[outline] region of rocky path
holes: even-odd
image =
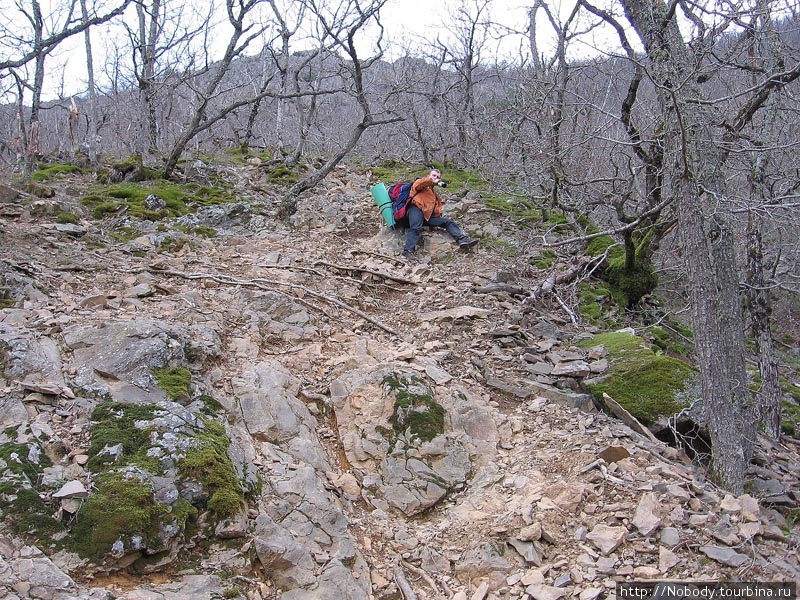
[[[488,241],[471,253],[459,253],[442,233],[426,235],[422,264],[411,266],[398,260],[401,236],[380,230],[364,177],[344,170],[304,205],[291,230],[247,207],[200,211],[199,221],[219,231],[213,239],[189,234],[189,243],[166,253],[165,233],[155,226],[126,241],[114,241],[109,231],[85,219],[79,227],[58,227],[47,218],[53,205],[76,204],[66,192],[32,206],[21,199],[1,205],[3,286],[16,302],[0,312],[0,347],[4,348],[3,423],[8,444],[58,440],[69,450],[49,472],[53,483],[38,490],[51,509],[80,511],[83,497],[59,497],[64,480],[76,481],[93,493],[94,475],[84,468],[90,442],[90,388],[122,403],[160,402],[176,415],[183,409],[167,401],[147,369],[182,362],[192,370],[192,397],[211,396],[223,406],[240,477],[262,482],[243,513],[215,532],[165,542],[167,550],[126,548],[93,570],[71,553],[45,554],[9,531],[0,539],[0,598],[112,598],[167,600],[182,598],[418,598],[580,600],[614,597],[617,583],[652,579],[798,581],[798,531],[787,508],[798,502],[798,451],[793,443],[760,447],[758,486],[736,499],[715,488],[684,454],[597,412],[579,386],[580,377],[604,369],[602,348],[590,352],[573,347],[575,336],[586,336],[557,305],[525,305],[517,291],[536,287],[537,271],[502,256]],[[502,230],[469,198],[455,205],[460,223],[489,240]],[[439,414],[443,417],[415,429],[413,416]],[[183,561],[201,545],[204,557]]]

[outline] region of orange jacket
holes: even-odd
[[[429,175],[414,181],[410,193],[412,197],[412,201],[423,213],[425,220],[429,220],[433,216],[441,216],[442,210],[442,199],[435,187],[433,180]]]

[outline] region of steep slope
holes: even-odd
[[[714,487],[685,455],[597,411],[579,381],[605,368],[603,348],[582,349],[574,343],[591,337],[555,305],[522,303],[525,295],[542,284],[536,270],[496,251],[503,244],[519,244],[515,228],[471,197],[452,204],[461,224],[485,240],[480,248],[463,254],[440,232],[427,233],[420,266],[398,260],[402,234],[381,229],[365,176],[342,168],[305,202],[289,228],[272,218],[281,190],[270,186],[262,169],[255,165],[225,172],[237,183],[238,203],[210,206],[165,225],[126,219],[125,214],[63,226],[52,218],[60,211],[80,212],[84,178],[59,180],[49,201],[13,194],[1,205],[4,305],[1,314],[4,532],[1,545],[0,585],[9,598],[428,598],[596,598],[614,595],[616,583],[643,579],[796,581],[800,576],[797,529],[787,510],[798,503],[798,454],[793,443],[761,447],[750,494],[734,499]],[[121,228],[134,232],[125,240],[114,240]]]

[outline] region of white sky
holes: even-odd
[[[385,28],[387,59],[392,60],[400,56],[404,48],[409,47],[414,51],[422,49],[426,41],[434,41],[437,35],[448,44],[447,28],[453,26],[456,7],[460,6],[472,13],[486,0],[390,0],[381,11],[381,20]],[[534,0],[491,0],[487,13],[489,20],[500,25],[495,33],[486,43],[482,59],[486,62],[520,60],[521,52],[528,54],[528,40],[523,36],[500,35],[504,31],[524,32],[528,24],[527,10]],[[69,40],[47,59],[48,97],[84,93],[87,86],[86,60],[83,35],[77,35]],[[117,31],[110,34],[107,28],[93,30],[92,38],[95,57],[95,74],[99,87],[108,86],[102,75],[103,50],[112,37],[124,42],[124,33]],[[0,0],[0,20],[16,19],[19,26],[24,27],[24,18],[14,8],[18,2],[27,5],[28,0]],[[548,26],[544,15],[539,13],[539,52],[547,54],[551,52],[552,36],[547,35]],[[576,0],[554,0],[549,3],[561,12],[570,11]],[[183,5],[197,10],[208,5],[208,0],[201,0]],[[49,5],[58,5],[61,0],[40,0],[46,15]],[[131,6],[127,14],[129,22],[135,21],[135,11]],[[217,35],[217,40],[221,47],[227,42],[224,35]],[[251,47],[254,54],[261,46],[255,42]],[[575,45],[576,55],[581,55],[581,48]],[[364,45],[370,45],[368,37],[364,36]],[[216,0],[218,5],[224,0]]]

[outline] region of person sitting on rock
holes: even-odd
[[[442,227],[451,235],[458,244],[460,248],[465,250],[477,244],[479,240],[471,238],[452,220],[441,216],[442,212],[442,198],[435,186],[442,183],[441,174],[438,169],[432,169],[428,176],[415,180],[410,191],[410,200],[406,214],[408,219],[408,231],[402,256],[411,262],[416,262],[415,248],[419,240],[421,228],[425,225],[433,227]]]

